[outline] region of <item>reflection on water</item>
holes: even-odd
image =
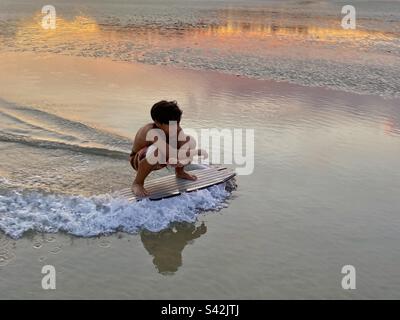
[[[101,296],[112,291],[115,298],[129,292],[131,298],[142,292],[144,297],[163,298],[172,291],[172,297],[181,298],[193,293],[193,283],[199,288],[197,297],[219,298],[228,295],[233,298],[258,298],[268,296],[275,298],[316,297],[347,297],[337,282],[338,263],[352,261],[367,268],[366,273],[376,275],[366,283],[381,297],[398,296],[398,286],[391,281],[398,270],[394,257],[398,257],[399,221],[398,217],[400,181],[398,166],[400,136],[393,135],[400,125],[399,101],[289,85],[227,76],[166,69],[109,62],[53,56],[42,60],[13,54],[11,59],[17,59],[19,68],[25,68],[44,80],[36,90],[13,65],[13,61],[2,56],[1,63],[7,75],[0,87],[5,93],[15,96],[16,103],[42,98],[41,94],[45,88],[52,93],[52,108],[67,115],[74,112],[82,124],[98,118],[103,127],[131,132],[148,117],[148,107],[156,97],[173,95],[185,108],[185,124],[202,128],[213,127],[228,128],[237,126],[256,129],[256,171],[253,176],[241,178],[238,196],[223,213],[227,219],[212,219],[213,232],[208,234],[220,254],[205,253],[197,242],[185,258],[185,266],[190,271],[196,270],[198,279],[206,279],[197,282],[185,272],[177,273],[179,279],[165,282],[156,277],[157,273],[148,271],[149,262],[133,254],[125,254],[133,246],[117,241],[113,242],[113,249],[106,254],[117,259],[104,259],[104,255],[93,253],[91,260],[87,260],[81,245],[63,251],[65,266],[73,268],[87,262],[97,268],[99,279],[115,276],[115,285],[108,291],[96,281],[88,281],[88,285],[82,288],[80,279],[91,279],[94,269],[81,268],[82,278],[75,279],[70,292],[60,291],[60,295]],[[156,234],[142,232],[141,239],[146,250],[152,257],[156,270],[162,274],[176,273],[182,263],[182,253],[186,245],[206,232],[206,226],[180,225]],[[106,182],[120,186],[127,179],[116,174],[126,169],[117,163],[112,170],[106,157],[86,163],[84,169],[94,174],[88,179],[79,169],[75,175],[95,184]],[[33,164],[46,167],[49,175],[65,181],[66,171],[76,167],[81,158],[72,161],[64,155],[59,156],[65,167],[60,173],[59,162],[38,147]],[[7,144],[4,154],[13,160],[5,170],[27,169],[18,161],[32,155],[34,149]],[[73,68],[78,75],[83,71],[96,80],[96,86],[87,85],[71,72]],[[40,76],[50,62],[61,76],[57,79]],[[58,104],[57,96],[80,97],[75,104],[65,100]],[[373,293],[362,289],[356,293],[359,298],[370,297]],[[32,248],[43,258],[61,257]],[[381,266],[370,261],[384,261],[388,273],[379,273]],[[112,81],[118,86],[108,89],[101,84]],[[30,279],[21,276],[21,285]],[[9,265],[13,277],[19,275]],[[129,90],[124,90],[123,83],[129,84]],[[226,268],[226,262],[231,261],[231,268]],[[220,285],[215,287],[215,274]],[[104,260],[115,262],[108,266]],[[31,96],[21,98],[28,91]],[[40,126],[47,118],[50,112],[41,121]],[[137,252],[147,253],[140,247]],[[106,100],[107,95],[115,100]]]
[[[400,135],[400,117],[398,117],[399,119],[395,119],[393,116],[393,118],[389,118],[384,121],[383,126],[384,132],[385,134]]]
[[[182,265],[182,251],[188,244],[192,244],[194,240],[200,237],[207,232],[207,228],[203,222],[199,227],[194,224],[182,223],[173,227],[157,233],[146,231],[141,232],[141,238],[143,245],[150,255],[154,256],[153,262],[159,273],[166,275],[175,273]]]
[[[56,29],[44,29],[42,26],[42,15],[36,14],[31,20],[25,21],[18,26],[15,36],[16,44],[24,44],[27,40],[34,41],[42,41],[50,43],[56,40],[63,41],[74,39],[84,40],[99,32],[99,27],[96,21],[92,17],[82,15],[74,17],[74,19],[70,20],[65,19],[59,16],[56,19]]]
[[[41,23],[43,15],[37,13],[32,19],[17,23],[15,34],[8,34],[14,37],[14,45],[32,46],[37,47],[38,43],[45,42],[43,49],[52,49],[45,46],[72,42],[94,40],[102,40],[100,48],[98,43],[96,50],[109,48],[110,43],[103,41],[139,41],[144,43],[159,44],[176,40],[185,40],[191,43],[198,41],[227,40],[238,40],[237,46],[240,47],[240,39],[250,40],[265,39],[272,37],[286,38],[292,41],[302,40],[323,41],[352,41],[356,40],[381,41],[391,41],[399,37],[393,33],[359,29],[353,30],[344,30],[334,21],[326,26],[308,25],[284,20],[276,21],[271,20],[266,17],[252,21],[241,21],[241,17],[226,17],[224,22],[218,24],[178,25],[171,27],[161,26],[151,27],[132,24],[125,25],[97,22],[95,17],[82,14],[71,19],[66,19],[58,15],[55,30],[46,30],[42,28]],[[223,42],[216,42],[215,46],[223,46]],[[7,43],[6,36],[2,42]],[[0,36],[5,30],[0,30]],[[64,47],[64,49],[70,50],[71,48]]]
[[[229,37],[240,36],[263,38],[272,36],[285,37],[290,37],[294,39],[297,37],[305,38],[309,38],[313,40],[322,40],[326,41],[331,40],[342,40],[346,39],[361,40],[365,39],[374,40],[390,40],[395,37],[391,34],[382,32],[357,29],[353,30],[347,30],[337,27],[324,27],[301,25],[289,25],[274,23],[268,21],[262,22],[251,22],[229,21],[223,25],[210,26],[205,30],[200,31],[199,33],[209,36]]]
[[[363,29],[343,30],[338,23],[333,21],[323,24],[309,20],[296,20],[292,18],[273,20],[267,18],[251,20],[239,17],[227,18],[218,23],[192,23],[158,24],[149,20],[148,24],[124,23],[117,21],[102,21],[98,16],[80,15],[68,19],[58,16],[56,30],[45,30],[41,28],[41,15],[34,18],[15,22],[13,26],[0,26],[0,51],[30,51],[63,54],[76,56],[109,58],[113,60],[168,65],[194,69],[218,70],[223,72],[261,79],[269,79],[311,86],[321,86],[353,92],[393,96],[397,96],[399,91],[397,78],[400,52],[398,33]]]
[[[95,268],[80,268],[81,278],[69,277],[70,291],[58,290],[63,296],[101,296],[113,292],[117,298],[127,292],[133,297],[165,298],[165,291],[177,298],[191,296],[194,284],[198,290],[196,297],[262,298],[267,296],[274,298],[349,298],[337,282],[341,264],[352,263],[363,266],[366,284],[355,293],[357,298],[384,297],[391,298],[399,296],[399,284],[392,281],[398,273],[399,209],[400,174],[398,169],[400,146],[398,100],[386,100],[370,96],[360,96],[328,91],[205,73],[184,72],[174,73],[167,69],[141,69],[133,66],[102,61],[98,64],[90,59],[74,59],[57,56],[56,61],[24,58],[16,54],[13,61],[2,57],[3,77],[0,87],[3,95],[14,96],[17,103],[35,103],[41,107],[45,104],[43,92],[48,92],[49,108],[68,115],[75,114],[83,124],[97,121],[107,128],[129,132],[140,125],[148,113],[148,106],[157,98],[173,95],[185,108],[185,122],[198,128],[239,126],[257,129],[256,174],[241,179],[238,197],[226,210],[227,219],[213,219],[212,227],[215,232],[207,234],[219,255],[201,252],[201,242],[190,248],[190,256],[185,256],[185,266],[194,265],[199,281],[183,272],[172,282],[166,277],[157,278],[155,272],[149,274],[147,261],[128,254],[130,244],[114,241],[112,250],[107,250],[107,257],[81,245],[63,251],[64,258],[57,261],[72,269],[89,264]],[[125,178],[119,173],[125,169],[114,160],[85,158],[79,155],[50,157],[38,147],[32,162],[27,166],[36,171],[39,163],[51,178],[66,182],[66,170],[82,165],[73,175],[86,182],[73,186],[82,190],[89,180],[93,185],[112,183],[120,187]],[[141,239],[157,270],[162,274],[176,273],[182,264],[182,253],[186,245],[207,231],[204,225],[183,225],[158,233],[141,232]],[[18,165],[35,152],[20,145],[5,144],[3,154],[14,161],[0,161],[4,169],[26,176],[26,167]],[[363,64],[357,84],[376,84],[379,73],[384,77],[384,89],[397,82],[381,69],[374,74]],[[337,66],[324,69],[345,77],[327,79],[341,83],[349,83],[354,72],[349,63],[344,70]],[[8,270],[21,288],[31,280],[10,264]],[[43,81],[36,86],[23,77],[23,67]],[[93,279],[94,270],[98,279],[116,279],[109,289]],[[43,76],[49,61],[59,77]],[[312,74],[299,72],[300,77],[312,82]],[[294,34],[308,34],[305,29],[289,29]],[[86,83],[81,75],[84,71],[94,83]],[[312,73],[321,77],[329,73],[314,69]],[[29,258],[23,258],[18,264],[30,263]],[[91,279],[83,288],[81,279]],[[110,245],[105,242],[95,245],[101,247]],[[92,252],[92,261],[84,254]],[[0,249],[7,247],[0,240]],[[332,51],[340,57],[342,51]],[[107,87],[108,82],[116,85],[111,88]],[[200,259],[204,255],[214,260]],[[65,163],[60,170],[59,160]],[[219,285],[214,285],[217,274]],[[91,159],[83,165],[82,159]],[[230,268],[226,268],[227,261],[231,262]],[[300,69],[290,66],[293,72]],[[382,274],[382,262],[386,270]]]

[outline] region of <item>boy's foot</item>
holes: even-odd
[[[134,183],[132,186],[132,190],[135,195],[139,197],[144,197],[149,195],[144,186],[140,184]]]
[[[179,178],[183,179],[190,180],[194,181],[198,179],[197,178],[195,175],[191,174],[189,174],[189,173],[182,170],[176,170],[176,177]]]
[[[167,165],[168,165],[174,168],[183,168],[184,166],[183,164],[179,163],[179,161],[178,160],[174,158],[170,158],[168,161]]]

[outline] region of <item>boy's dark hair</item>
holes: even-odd
[[[176,101],[167,101],[163,100],[153,105],[151,109],[151,116],[153,120],[158,122],[162,124],[169,124],[170,121],[175,121],[179,123],[183,112],[179,107]]]

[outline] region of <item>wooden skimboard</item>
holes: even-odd
[[[135,196],[130,188],[124,189],[117,193],[118,195],[132,202],[138,201],[147,198],[151,200],[159,200],[176,196],[186,192],[190,192],[200,190],[215,185],[223,183],[233,178],[236,174],[234,171],[225,167],[206,167],[208,168],[189,171],[192,174],[197,175],[197,181],[192,181],[178,178],[174,175],[170,175],[163,177],[150,180],[145,182],[145,188],[151,194],[148,197],[142,198]]]

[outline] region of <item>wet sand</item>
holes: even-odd
[[[46,118],[30,118],[29,114],[18,114],[26,123],[51,126],[50,115],[79,122],[117,135],[123,142],[113,147],[119,152],[129,152],[128,143],[138,126],[149,119],[148,111],[151,104],[162,98],[177,99],[184,109],[184,126],[196,128],[254,128],[256,132],[255,173],[237,178],[239,187],[232,195],[228,207],[218,212],[206,212],[199,215],[196,223],[180,224],[156,234],[145,232],[138,234],[117,233],[107,236],[84,238],[62,234],[44,234],[29,232],[17,240],[0,235],[0,298],[107,298],[159,299],[164,298],[198,299],[337,298],[399,298],[399,219],[398,215],[400,183],[398,159],[400,155],[400,119],[398,111],[399,100],[246,78],[203,71],[180,70],[164,66],[151,66],[99,59],[25,53],[2,53],[0,60],[0,96],[3,103],[11,103],[46,112]],[[89,155],[69,150],[63,151],[1,141],[0,171],[2,176],[29,189],[87,196],[111,192],[130,185],[132,173],[126,160],[104,155]],[[349,263],[358,269],[357,291],[344,291],[341,287],[341,267]],[[41,267],[45,264],[55,265],[57,272],[57,290],[49,292],[41,288]],[[114,140],[99,141],[112,150]],[[89,161],[85,168],[78,165],[83,161]],[[21,129],[14,123],[14,133]],[[65,184],[59,188],[61,179]]]

